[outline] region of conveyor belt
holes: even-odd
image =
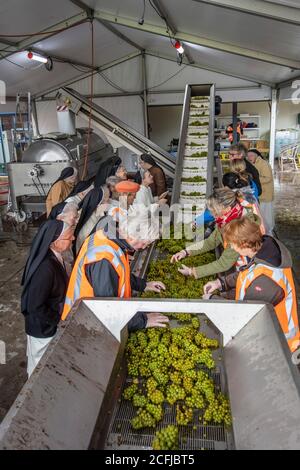
[[[150,153],[157,162],[164,170],[167,175],[174,178],[175,172],[175,163],[169,154],[157,145],[135,130],[131,128],[119,119],[102,108],[98,105],[93,103],[92,108],[92,114],[91,119],[92,125],[96,127],[109,137],[110,137],[122,145],[130,149],[138,155],[145,153]],[[69,108],[79,116],[86,120],[89,120],[90,112],[90,101],[74,90],[69,88],[63,88],[59,91],[61,99],[71,101]]]
[[[138,431],[134,430],[130,423],[131,419],[136,415],[136,411],[131,402],[126,401],[121,398],[124,388],[131,384],[131,379],[125,378],[115,407],[114,408],[105,446],[106,450],[134,450],[141,449],[150,450],[152,447],[152,442],[156,431],[170,425],[176,425],[176,406],[165,403],[163,420],[159,423],[155,429],[149,428]],[[227,429],[222,425],[206,425],[198,420],[204,414],[199,411],[194,412],[193,422],[187,426],[179,426],[179,450],[222,450],[233,449],[234,445],[234,441],[231,429]],[[208,370],[204,369],[210,375],[214,382],[216,390],[228,395],[227,384],[225,370],[223,362],[223,352],[222,348],[218,348],[213,354],[215,360],[217,365],[215,370],[211,374]],[[201,332],[213,339],[217,339],[221,344],[221,335],[204,314],[199,314],[201,326]],[[171,320],[171,327],[175,327],[179,326],[176,321]],[[123,365],[120,374],[125,367]]]

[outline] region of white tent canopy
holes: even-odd
[[[49,99],[61,85],[68,85],[88,96],[91,92],[91,73],[94,69],[94,93],[96,102],[123,119],[138,130],[145,129],[143,105],[182,104],[184,87],[188,83],[215,83],[218,93],[226,101],[276,100],[275,89],[288,85],[300,76],[299,42],[300,38],[300,5],[298,1],[240,0],[114,0],[37,0],[1,0],[0,7],[0,80],[5,81],[7,97],[13,97],[18,93],[30,91],[35,98]],[[54,66],[50,72],[42,65],[27,59],[28,49],[52,58]],[[179,39],[186,49],[182,65],[177,64],[177,53],[173,45]],[[92,59],[92,22],[94,33],[94,63]]]
[[[187,56],[183,62],[193,61],[195,65],[261,84],[274,85],[296,77],[300,68],[299,50],[300,32],[300,4],[295,1],[274,2],[258,0],[234,0],[202,0],[147,0],[143,26],[138,23],[143,11],[143,0],[87,0],[83,3],[77,0],[53,0],[49,2],[38,0],[4,0],[0,4],[1,56],[0,69],[1,79],[6,82],[8,95],[13,95],[22,88],[38,94],[80,75],[79,70],[89,70],[82,65],[91,65],[91,22],[77,23],[87,20],[90,14],[94,16],[95,67],[101,67],[143,49],[147,53],[164,57],[176,61],[176,51],[171,45],[166,29],[165,21],[159,16],[153,7],[164,14],[172,36],[185,42]],[[54,62],[54,72],[47,72],[44,67],[38,68],[27,59],[24,51],[33,48],[53,57],[62,58],[83,66]],[[28,35],[42,31],[50,33],[37,36]],[[13,54],[13,50],[23,50],[18,54]],[[11,36],[24,34],[23,38]],[[164,68],[171,66],[167,61]],[[149,82],[149,88],[155,84]]]

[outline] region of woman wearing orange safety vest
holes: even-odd
[[[137,222],[137,217],[133,214],[127,218],[127,228],[129,235],[122,238],[116,229],[116,225],[111,217],[107,216],[101,220],[95,233],[86,239],[75,262],[68,287],[62,316],[62,320],[66,319],[75,303],[79,299],[89,297],[116,297],[127,299],[132,296],[132,290],[141,292],[146,291],[159,292],[166,289],[164,284],[158,281],[148,282],[144,279],[138,278],[130,273],[129,254],[145,248],[155,240],[151,227],[144,239],[140,239],[131,228]],[[138,313],[130,322],[128,326],[129,330],[133,330],[153,326],[166,326],[168,318],[158,314],[148,314]],[[143,221],[142,217],[139,213],[139,219],[144,226],[147,222]]]
[[[250,262],[237,273],[230,274],[223,279],[214,281],[207,284],[204,289],[206,299],[220,297],[211,294],[217,289],[221,291],[220,296],[224,298],[239,301],[248,300],[273,304],[278,319],[291,351],[297,350],[300,344],[300,336],[296,294],[292,271],[292,263],[290,254],[282,243],[269,236],[262,236],[258,226],[245,217],[242,219],[233,221],[225,227],[223,232],[224,240],[228,243],[241,255],[250,258]]]

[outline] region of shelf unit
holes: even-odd
[[[240,140],[247,141],[251,141],[260,140],[261,128],[261,116],[259,115],[240,114],[238,117],[241,121],[249,123],[251,122],[255,123],[258,127],[247,128],[243,128],[243,135]],[[215,132],[219,132],[221,131],[225,132],[228,125],[232,123],[232,116],[217,116],[216,118],[217,124],[217,128],[215,128]]]

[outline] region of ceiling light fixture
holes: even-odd
[[[40,62],[46,64],[48,62],[48,58],[34,53],[31,51],[29,51],[27,55],[28,59]]]
[[[28,59],[31,60],[39,62],[44,64],[47,71],[51,71],[53,68],[53,62],[51,57],[46,57],[39,54],[37,54],[31,51],[28,51],[27,56]]]

